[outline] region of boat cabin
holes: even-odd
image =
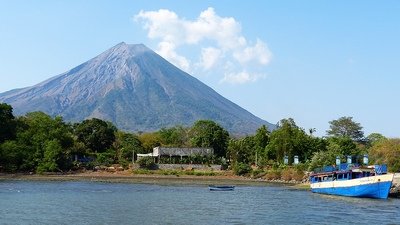
[[[387,173],[386,165],[378,165],[363,167],[361,167],[355,164],[347,165],[349,164],[343,165],[342,163],[339,167],[333,166],[327,166],[322,169],[318,169],[310,175],[310,182],[313,183],[333,181],[337,180],[338,181],[350,180],[355,179],[374,176],[378,174],[383,174]]]

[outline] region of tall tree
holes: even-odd
[[[363,127],[358,123],[354,121],[352,117],[342,117],[338,119],[330,121],[329,123],[330,125],[330,129],[326,131],[328,136],[339,137],[348,137],[357,142],[362,142],[364,138],[364,134],[362,130]]]
[[[228,146],[227,155],[230,160],[232,165],[235,165],[239,163],[249,164],[253,164],[255,161],[255,155],[256,147],[255,140],[254,136],[246,136],[246,137],[238,139],[233,139],[229,140]]]
[[[179,147],[183,147],[187,145],[188,139],[188,129],[181,126],[174,126],[176,127],[166,128],[162,128],[157,132],[160,138],[161,144],[164,146]]]
[[[21,169],[26,170],[32,170],[36,169],[41,172],[67,169],[69,166],[69,154],[68,156],[69,149],[73,144],[72,132],[71,131],[70,126],[64,123],[61,117],[52,118],[48,115],[42,112],[31,112],[18,119],[19,128],[17,134],[17,142],[22,148],[26,157],[23,160],[23,165],[21,165]],[[37,167],[41,165],[40,169]]]
[[[15,118],[14,118],[12,106],[5,103],[0,103],[0,143],[4,142],[5,140],[9,140],[15,137],[16,127]]]
[[[91,118],[93,119],[85,120],[82,122],[75,125],[75,135],[77,136],[77,140],[85,144],[85,146],[94,152],[99,153],[103,152],[110,148],[112,144],[115,140],[115,134],[116,128],[112,124],[102,120],[95,118]]]
[[[39,172],[44,172],[48,171],[52,172],[55,171],[60,170],[59,165],[61,165],[63,156],[63,154],[62,156],[63,150],[61,146],[57,140],[51,140],[46,142],[44,146],[44,151],[42,160],[39,162],[37,170]]]
[[[161,140],[159,133],[155,132],[153,133],[143,133],[139,136],[139,140],[141,141],[143,148],[144,152],[142,153],[149,153],[153,151],[153,148],[161,145]]]
[[[198,147],[211,147],[214,149],[214,153],[218,156],[226,156],[227,147],[228,143],[229,133],[218,124],[213,121],[209,120],[198,120],[192,127],[190,131],[192,145]]]
[[[292,163],[295,155],[299,156],[300,160],[304,160],[306,157],[310,157],[308,151],[309,151],[308,146],[309,137],[304,130],[298,127],[292,118],[281,120],[279,124],[277,129],[272,132],[270,136],[270,141],[267,147],[267,153],[271,159],[275,159],[278,161],[282,162],[285,155],[289,157],[289,163]]]
[[[131,161],[133,156],[132,155],[133,153],[137,154],[138,153],[143,153],[143,149],[142,144],[138,137],[135,134],[119,131],[117,132],[116,133],[116,139],[114,143],[114,146],[117,151],[117,156],[120,164],[121,163],[127,163]]]
[[[254,137],[255,149],[255,155],[256,153],[255,160],[256,164],[259,165],[266,163],[266,162],[268,159],[268,157],[266,147],[268,144],[270,140],[270,132],[265,125],[263,125],[259,128],[258,128]]]
[[[367,139],[367,142],[369,146],[371,146],[375,144],[376,142],[386,140],[387,138],[381,134],[379,133],[372,133],[368,135],[366,139]]]

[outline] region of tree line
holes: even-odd
[[[90,119],[77,123],[66,123],[60,116],[52,117],[42,112],[30,112],[23,116],[15,117],[11,106],[1,102],[0,107],[0,170],[8,172],[49,172],[66,171],[77,169],[81,166],[92,167],[100,165],[120,164],[125,167],[132,161],[132,153],[149,153],[157,146],[192,147],[213,147],[216,157],[223,157],[226,152],[226,146],[229,136],[228,132],[213,121],[205,120],[199,120],[191,127],[187,128],[180,126],[169,128],[163,128],[156,132],[142,133],[137,134],[118,130],[112,123],[95,118]]]
[[[78,169],[82,166],[91,167],[98,165],[108,165],[116,163],[127,168],[132,159],[132,153],[150,153],[155,146],[180,147],[212,147],[216,156],[226,163],[238,174],[248,173],[253,168],[272,168],[282,166],[284,162],[284,157],[287,156],[289,165],[293,164],[294,156],[298,156],[304,169],[310,170],[321,166],[334,164],[337,155],[344,161],[347,155],[357,156],[368,154],[372,163],[386,163],[391,171],[398,171],[400,167],[400,140],[387,138],[380,134],[374,133],[365,137],[360,124],[356,122],[350,117],[342,117],[336,120],[330,121],[330,128],[325,137],[314,137],[315,129],[306,130],[296,125],[295,121],[291,118],[282,120],[277,124],[277,128],[271,132],[266,126],[262,126],[252,135],[237,138],[233,137],[223,128],[212,120],[198,120],[190,127],[176,126],[168,128],[163,128],[155,132],[139,133],[125,132],[117,129],[112,123],[95,118],[76,123],[66,123],[60,116],[52,117],[42,112],[30,112],[23,116],[15,117],[11,105],[0,103],[0,170],[8,172],[43,172],[66,171]]]

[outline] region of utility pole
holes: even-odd
[[[258,166],[257,163],[258,165],[257,160],[257,152],[256,150],[255,159],[255,164],[256,168]]]

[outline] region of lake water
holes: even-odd
[[[149,224],[273,224],[400,224],[400,199],[377,200],[330,196],[314,194],[309,191],[294,189],[290,187],[272,185],[266,186],[237,186],[234,192],[210,192],[206,185],[159,185],[70,181],[57,182],[13,181],[0,181],[0,224]]]

